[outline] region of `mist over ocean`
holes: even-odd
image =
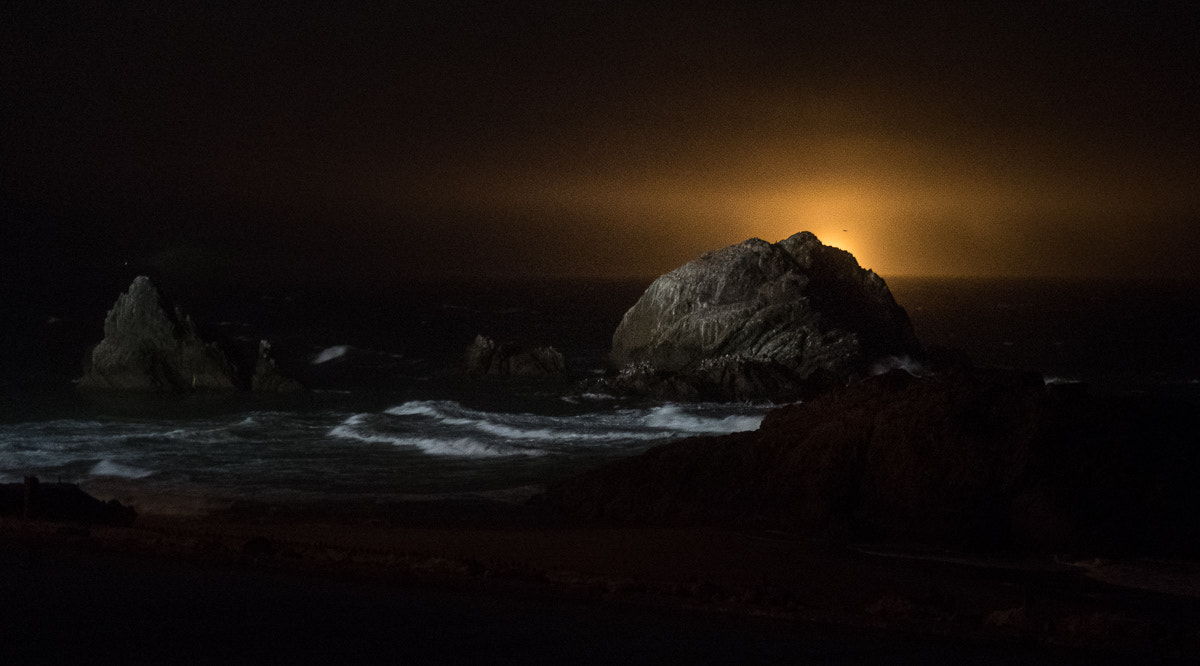
[[[243,501],[384,501],[417,497],[525,498],[537,486],[678,437],[755,429],[772,404],[675,404],[615,398],[577,383],[604,373],[611,332],[650,280],[451,281],[361,292],[278,289],[259,293],[228,288],[190,289],[163,279],[163,294],[199,322],[203,335],[245,352],[234,361],[249,362],[260,339],[270,339],[281,370],[313,389],[300,395],[205,395],[131,398],[79,395],[70,385],[88,348],[102,337],[103,316],[128,281],[68,293],[49,289],[6,304],[5,357],[0,376],[0,482],[16,482],[26,475],[77,483],[97,496],[131,502],[143,511],[201,511]],[[1185,283],[1102,280],[1022,280],[890,278],[887,282],[912,319],[921,342],[930,348],[955,349],[977,363],[1036,370],[1050,382],[1082,382],[1099,392],[1150,392],[1200,404],[1200,356],[1194,352],[1200,317],[1200,285]],[[476,334],[553,345],[566,355],[576,383],[469,381],[453,372],[462,352]]]

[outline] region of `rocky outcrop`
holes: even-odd
[[[711,359],[706,359],[681,371],[659,370],[646,361],[627,364],[616,373],[593,382],[601,390],[648,396],[663,400],[713,401],[742,401],[766,398],[789,400],[812,394],[832,384],[832,379],[824,375],[813,375],[802,381],[791,368],[772,360],[757,360],[738,355],[727,355]]]
[[[497,343],[494,339],[480,334],[465,351],[463,357],[463,368],[468,375],[476,377],[501,377],[560,378],[565,377],[567,372],[565,359],[561,352],[550,346],[534,347],[511,342]]]
[[[194,322],[176,306],[169,309],[148,277],[140,276],[135,279],[126,293],[120,295],[105,319],[103,340],[92,349],[85,360],[84,375],[76,382],[79,389],[179,393],[249,389],[260,392],[289,392],[303,389],[301,384],[279,373],[267,340],[261,340],[256,348],[242,343],[242,338],[226,339],[224,347],[201,339]]]
[[[84,389],[103,389],[144,392],[224,391],[236,389],[237,372],[217,345],[201,341],[194,323],[176,307],[172,311],[165,308],[159,293],[148,277],[138,276],[125,293],[120,295],[105,319],[103,340],[93,348],[78,386]]]
[[[775,244],[753,239],[705,255],[658,278],[624,316],[613,337],[610,360],[617,369],[639,364],[656,379],[647,386],[616,380],[616,387],[670,394],[680,387],[687,393],[733,397],[775,397],[774,391],[792,392],[807,385],[837,383],[866,372],[875,361],[888,357],[918,356],[922,352],[906,313],[895,301],[882,278],[860,266],[850,253],[823,244],[810,232],[801,232]],[[729,385],[755,390],[728,396]],[[714,379],[713,362],[723,368]],[[765,375],[775,378],[765,383],[758,378]]]
[[[303,390],[303,386],[295,380],[280,374],[276,366],[275,360],[270,353],[271,346],[268,340],[261,340],[259,344],[259,351],[255,365],[254,372],[250,380],[250,389],[259,392],[293,392]]]
[[[546,500],[579,519],[620,524],[711,525],[781,529],[839,539],[939,544],[963,548],[1008,548],[1055,552],[1086,551],[1195,556],[1200,553],[1200,494],[1194,483],[1200,472],[1200,414],[1191,406],[1136,397],[1092,396],[1079,388],[1063,391],[1044,386],[1039,375],[967,369],[920,379],[898,370],[769,413],[758,431],[675,441],[551,487]]]

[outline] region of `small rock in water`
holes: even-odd
[[[498,343],[493,339],[480,333],[464,352],[463,361],[464,371],[472,376],[519,377],[564,377],[567,372],[565,357],[552,346],[533,347],[511,342]]]

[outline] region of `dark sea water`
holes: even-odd
[[[754,429],[771,404],[672,404],[618,399],[578,383],[603,373],[612,330],[650,281],[444,282],[362,290],[192,288],[163,281],[162,289],[201,325],[202,333],[252,357],[259,339],[271,339],[281,370],[312,388],[303,394],[120,398],[77,394],[71,384],[89,347],[101,338],[104,313],[128,280],[66,291],[47,288],[8,302],[0,385],[0,482],[18,481],[25,475],[77,483],[97,496],[130,502],[145,512],[193,512],[226,506],[235,501],[384,501],[422,497],[523,498],[542,484],[682,436]],[[1200,306],[1198,285],[1165,282],[895,279],[888,282],[927,347],[954,350],[976,362],[1041,371],[1048,382],[1085,382],[1098,391],[1155,393],[1200,404],[1200,359],[1194,351]],[[454,371],[463,349],[478,333],[555,346],[567,356],[575,382],[566,383],[467,381]]]
[[[962,350],[972,362],[1042,372],[1049,381],[1080,381],[1099,391],[1165,394],[1193,401],[1200,397],[1200,283],[1183,281],[1096,279],[1053,280],[1023,279],[963,279],[895,278],[888,281],[894,296],[908,311],[921,341],[925,346]]]

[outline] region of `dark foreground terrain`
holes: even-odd
[[[1150,659],[1189,660],[1200,656],[1200,574],[1180,563],[987,559],[939,550],[899,550],[817,543],[782,533],[695,529],[608,529],[551,525],[520,512],[481,518],[455,508],[440,513],[441,527],[422,526],[412,510],[364,522],[351,510],[344,521],[262,508],[234,515],[189,519],[140,517],[132,527],[89,527],[6,518],[0,525],[1,660],[5,663],[344,663],[561,661],[567,663],[756,663],[1123,663]]]

